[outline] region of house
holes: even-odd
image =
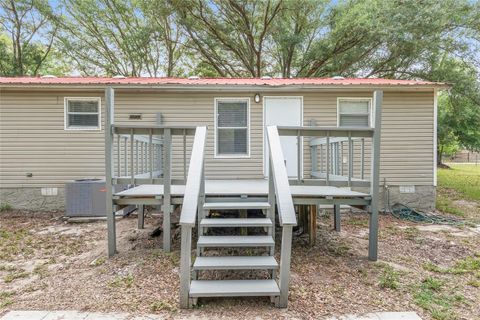
[[[104,90],[106,86],[116,87],[116,124],[155,124],[161,117],[161,123],[167,125],[208,125],[206,153],[206,177],[211,178],[233,178],[252,179],[263,178],[267,173],[264,126],[269,124],[286,125],[347,126],[370,126],[372,119],[372,90],[380,89],[384,91],[383,103],[380,184],[388,184],[391,203],[402,202],[421,209],[433,209],[435,204],[436,168],[436,102],[437,90],[447,87],[443,84],[421,81],[377,79],[345,79],[341,78],[319,79],[247,79],[105,78],[79,77],[62,78],[46,77],[0,78],[0,192],[1,200],[19,208],[47,210],[63,208],[63,186],[66,181],[85,178],[104,177],[104,133],[105,111]],[[295,145],[283,144],[289,176],[296,176],[297,159]],[[305,151],[302,155],[302,177],[308,177],[312,171],[307,140],[303,142]],[[174,175],[180,175],[184,165],[179,161],[174,161]],[[341,158],[341,165],[345,171],[346,159]]]
[[[340,205],[349,205],[369,211],[368,258],[376,261],[378,253],[378,218],[381,183],[389,188],[390,197],[428,208],[434,207],[436,179],[436,122],[437,90],[445,88],[445,84],[419,81],[372,79],[263,79],[65,78],[44,77],[40,78],[1,78],[1,158],[2,200],[18,205],[24,200],[32,206],[46,195],[58,200],[64,181],[88,177],[105,177],[109,257],[117,253],[115,209],[131,205],[138,206],[138,227],[142,229],[145,205],[161,205],[163,216],[163,249],[170,252],[172,206],[181,205],[180,305],[186,309],[196,303],[198,298],[232,296],[267,296],[279,307],[287,307],[293,228],[298,225],[309,230],[310,240],[314,242],[318,206],[333,205],[335,230],[340,231]],[[268,270],[268,279],[204,279],[198,275],[208,270],[238,270]],[[236,210],[240,216],[232,219],[212,217],[211,211]],[[242,230],[240,234],[220,236],[208,232],[216,228],[232,228]],[[279,262],[275,252],[276,232],[281,229]],[[262,217],[247,216],[250,209],[261,211]],[[129,189],[117,192],[113,186],[129,184]],[[260,235],[245,230],[251,227],[259,228]],[[242,252],[241,248],[256,248],[261,251]],[[192,262],[192,246],[195,242],[197,248]],[[217,248],[217,254],[209,255],[209,248]],[[192,236],[195,227],[198,237],[194,243]],[[232,256],[233,248],[241,251]]]

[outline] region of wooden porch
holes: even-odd
[[[114,102],[114,91],[109,87],[106,91],[107,117],[106,146],[107,216],[109,245],[108,250],[110,257],[116,253],[115,209],[128,205],[137,205],[139,209],[139,227],[143,227],[144,205],[161,206],[163,214],[163,245],[166,252],[170,251],[171,229],[170,219],[174,206],[181,205],[180,225],[181,229],[180,306],[186,308],[196,304],[198,298],[224,296],[268,296],[279,307],[287,307],[293,230],[297,223],[297,213],[300,224],[315,228],[316,215],[319,205],[331,205],[335,213],[335,229],[340,231],[340,204],[360,207],[370,212],[369,247],[368,257],[371,261],[377,258],[380,129],[382,92],[377,90],[374,95],[375,107],[375,128],[299,127],[282,127],[270,126],[266,128],[267,146],[265,152],[269,152],[269,173],[266,179],[248,180],[244,179],[212,180],[205,177],[205,159],[206,127],[146,126],[123,126],[113,124]],[[203,271],[213,269],[264,269],[269,271],[270,279],[248,280],[207,280],[200,278]],[[288,178],[280,141],[281,136],[297,136],[298,174],[296,178]],[[180,136],[183,146],[183,179],[172,179],[172,136]],[[208,256],[209,248],[264,248],[263,254],[252,256]],[[213,236],[206,231],[210,228],[243,228],[262,227],[265,235],[251,235]],[[263,218],[249,218],[240,214],[238,218],[226,219],[212,217],[212,211],[237,210],[241,213],[251,209],[262,210]],[[302,143],[305,139],[309,139],[312,157],[310,175],[305,179],[301,173]],[[371,147],[369,179],[365,180],[365,138]],[[192,261],[192,230],[197,229],[198,238],[195,253],[196,259]],[[114,184],[129,184],[132,188],[113,194]],[[193,136],[189,165],[187,166],[187,136]],[[280,262],[275,260],[275,241],[280,241]],[[281,230],[281,240],[275,240],[276,220]],[[371,191],[367,193],[352,190],[356,187],[368,187]],[[354,144],[361,142],[360,155],[355,156]],[[360,173],[354,174],[355,161],[359,161]]]

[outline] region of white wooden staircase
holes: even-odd
[[[286,169],[284,164],[277,127],[268,127],[267,132],[270,154],[269,192],[267,201],[243,196],[234,198],[230,197],[210,199],[206,199],[204,189],[204,152],[206,128],[198,127],[195,136],[180,220],[182,232],[180,283],[180,303],[182,308],[187,308],[197,303],[198,298],[213,297],[268,296],[279,307],[287,307],[292,237],[292,228],[297,224]],[[263,276],[259,279],[242,278],[233,280],[227,279],[210,279],[202,276],[213,270],[231,270],[230,272],[237,270],[267,270],[268,277]],[[249,218],[245,215],[233,218],[215,218],[209,213],[235,210],[239,212],[254,209],[264,212],[264,217]],[[280,262],[275,259],[275,220],[276,207],[278,210],[279,224],[282,228]],[[198,228],[198,235],[195,260],[192,265],[192,230],[194,226]],[[226,235],[214,235],[217,228],[225,228],[240,231]],[[233,255],[228,252],[242,252],[242,249],[254,249],[249,251],[252,255]],[[208,255],[212,249],[221,254],[216,256]],[[259,233],[248,232],[253,228],[264,231]],[[228,250],[224,248],[234,248],[240,250]]]
[[[277,282],[273,278],[279,266],[273,255],[275,243],[273,235],[274,231],[274,223],[268,211],[272,208],[268,202],[214,202],[204,204],[199,223],[197,247],[197,255],[193,266],[194,278],[198,279],[201,272],[207,270],[268,270],[270,274],[270,279],[252,280],[192,280],[190,288],[190,297],[194,298],[203,297],[242,296],[278,296],[280,292]],[[248,209],[259,209],[266,213],[266,217],[262,218],[208,218],[208,213],[213,211],[236,210],[246,210]],[[209,248],[265,248],[264,252],[260,251],[261,255],[241,256],[224,255],[220,256],[210,256],[206,255]],[[227,228],[235,230],[244,230],[253,227],[266,229],[265,235],[248,235],[248,229],[245,235],[230,235],[226,236],[212,235],[206,235],[207,228]]]

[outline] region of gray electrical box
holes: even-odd
[[[102,217],[106,216],[106,189],[105,180],[99,179],[82,179],[65,183],[65,216],[70,217]],[[113,189],[118,192],[127,188],[127,186],[117,186]]]

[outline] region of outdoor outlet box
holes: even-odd
[[[400,193],[415,193],[415,186],[412,185],[408,186],[410,185],[406,185],[404,186],[400,186],[399,189]]]

